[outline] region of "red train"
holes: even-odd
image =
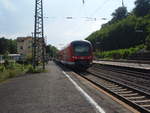
[[[92,65],[93,55],[92,49],[92,45],[89,41],[83,40],[84,41],[80,40],[78,41],[73,41],[58,53],[58,58],[59,62],[63,63],[63,64],[78,68],[82,69],[86,69],[90,67]]]

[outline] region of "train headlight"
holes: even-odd
[[[77,56],[72,56],[73,59],[77,59]]]
[[[91,59],[92,57],[93,56],[88,56],[88,59]]]

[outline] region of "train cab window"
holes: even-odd
[[[90,55],[90,45],[86,44],[75,44],[74,47],[74,55],[77,56],[86,56]]]

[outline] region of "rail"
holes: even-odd
[[[135,108],[141,112],[148,113],[150,113],[150,108],[149,104],[150,100],[150,95],[142,91],[135,88],[133,88],[129,86],[126,84],[124,84],[120,82],[115,81],[106,77],[101,77],[98,75],[91,73],[87,71],[87,72],[82,73],[78,73],[79,75],[87,80],[101,88],[115,96],[119,99],[125,102],[131,106]]]

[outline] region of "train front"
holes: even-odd
[[[92,50],[92,44],[88,41],[75,41],[71,43],[72,47],[72,59],[74,63],[75,61],[75,66],[78,68],[82,69],[86,69],[90,67],[92,64],[93,57]]]

